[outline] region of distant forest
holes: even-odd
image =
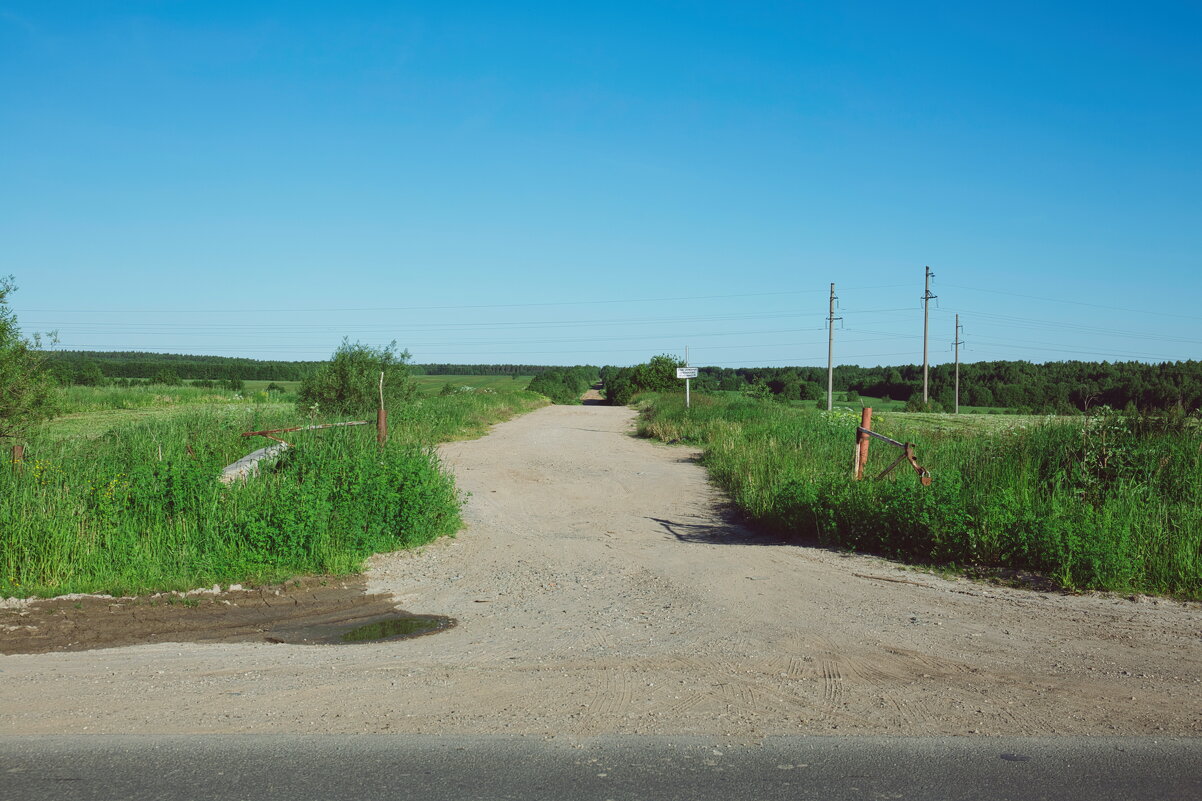
[[[301,380],[309,376],[323,361],[277,361],[215,356],[164,354],[139,352],[46,351],[45,355],[50,369],[63,384],[97,384],[107,379],[124,378],[149,379],[166,374],[183,380]],[[544,365],[497,365],[415,364],[410,367],[414,374],[439,375],[536,375],[557,367]]]
[[[1032,413],[1069,413],[1100,405],[1143,410],[1181,409],[1192,412],[1202,407],[1202,362],[1192,361],[1152,364],[1137,362],[1052,362],[1039,364],[1023,361],[997,361],[960,364],[960,402],[962,406],[992,407]],[[743,390],[747,387],[762,387],[764,392],[793,399],[824,399],[828,375],[825,367],[737,368],[702,367],[695,385],[699,389]],[[922,396],[922,365],[906,365],[893,367],[838,366],[834,370],[834,389],[838,392],[902,401]],[[954,364],[930,367],[929,397],[948,411],[954,405]]]
[[[1068,413],[1099,405],[1146,410],[1178,408],[1191,412],[1202,408],[1202,362],[1190,361],[1153,364],[1138,362],[1049,362],[1003,361],[964,363],[960,367],[961,405],[1041,413]],[[94,384],[117,378],[149,379],[167,374],[183,380],[302,380],[323,362],[313,361],[275,361],[225,357],[131,352],[46,351],[49,367],[63,383]],[[825,397],[826,369],[818,367],[729,368],[702,367],[693,386],[699,390],[755,391],[791,399],[819,399]],[[905,402],[921,394],[922,370],[920,364],[889,367],[838,366],[834,372],[835,391]],[[414,374],[441,375],[538,375],[561,366],[517,364],[412,364]],[[953,366],[947,364],[930,367],[930,398],[947,410],[953,406]]]

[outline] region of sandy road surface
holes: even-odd
[[[1163,601],[1045,595],[904,571],[882,560],[772,543],[727,522],[694,452],[630,438],[631,412],[623,407],[549,407],[498,426],[484,439],[445,445],[442,452],[470,497],[461,535],[418,552],[377,557],[368,576],[369,589],[392,593],[405,610],[454,616],[460,624],[448,632],[409,641],[357,646],[306,646],[262,643],[163,643],[105,650],[0,657],[0,733],[99,732],[489,732],[583,735],[617,732],[757,735],[794,733],[967,734],[1202,734],[1202,607]]]

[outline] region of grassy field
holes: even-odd
[[[303,573],[343,573],[356,570],[370,553],[417,545],[457,530],[460,497],[431,447],[437,442],[480,435],[493,423],[546,404],[546,398],[523,391],[524,382],[509,381],[509,391],[461,392],[446,396],[422,396],[403,408],[390,410],[389,444],[382,450],[375,444],[374,425],[286,434],[295,447],[250,482],[228,486],[216,481],[221,468],[269,442],[241,436],[241,432],[308,424],[291,403],[196,397],[185,387],[152,403],[124,409],[103,408],[106,399],[90,404],[81,391],[75,397],[86,410],[45,423],[29,436],[24,463],[0,471],[0,596],[98,592],[123,594],[231,583],[260,583]]]
[[[480,376],[462,375],[421,375],[413,377],[421,394],[440,394],[448,385],[453,389],[460,391],[473,391],[486,390],[504,392],[509,392],[517,388],[524,389],[530,382],[532,376],[484,375]],[[467,386],[470,390],[461,390]]]
[[[917,460],[935,476],[930,488],[919,485],[912,469],[902,465],[886,480],[852,481],[850,475],[858,410],[838,409],[830,413],[751,399],[697,397],[692,410],[685,410],[679,396],[662,396],[643,409],[639,433],[670,442],[687,442],[702,446],[711,476],[729,491],[738,507],[757,525],[785,535],[920,563],[1035,571],[1069,588],[1136,591],[1202,598],[1202,462],[1197,421],[1167,418],[1157,420],[1104,412],[1083,418],[885,413],[874,415],[874,429],[895,439],[917,443]],[[891,447],[874,441],[867,475],[874,476],[896,456]]]

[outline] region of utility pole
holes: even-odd
[[[929,286],[933,273],[928,265],[925,271],[925,289],[923,298],[924,318],[923,349],[923,404],[929,403],[929,371],[928,348],[929,313],[929,301],[937,296],[931,294]]]
[[[835,318],[835,305],[837,298],[835,294],[835,283],[830,283],[830,301],[828,319],[828,327],[829,331],[828,342],[828,386],[827,409],[829,412],[833,407],[833,350],[834,328],[833,323],[838,320],[843,318]]]
[[[955,314],[955,333],[953,345],[955,350],[955,397],[954,414],[958,414],[959,410],[959,346],[964,343],[961,339],[961,326],[959,322],[959,315]]]

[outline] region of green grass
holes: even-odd
[[[227,389],[198,387],[187,384],[178,386],[144,385],[130,387],[108,386],[69,386],[62,389],[63,411],[68,414],[108,410],[125,410],[201,404],[259,404],[291,401],[295,399],[294,393],[267,392],[266,387],[270,382],[247,381],[242,391],[232,391]]]
[[[1029,570],[1041,573],[1068,588],[1136,591],[1202,598],[1202,468],[1198,428],[1187,421],[1148,421],[1110,413],[1088,418],[1046,418],[1006,415],[874,414],[874,429],[895,439],[917,443],[917,460],[934,474],[932,486],[923,488],[904,464],[885,480],[852,481],[850,474],[858,411],[840,408],[831,413],[750,399],[697,397],[692,410],[685,410],[678,396],[662,396],[643,409],[639,433],[664,440],[694,443],[704,448],[706,468],[755,524],[786,536],[880,554],[916,563]],[[897,455],[891,446],[873,441],[867,474],[872,478]]]
[[[157,406],[80,413],[43,424],[27,440],[24,464],[0,469],[0,595],[45,596],[73,592],[135,593],[227,583],[257,583],[305,573],[355,572],[369,554],[417,545],[457,530],[460,499],[449,474],[441,468],[432,447],[437,442],[480,435],[493,423],[547,403],[543,397],[518,390],[422,398],[389,413],[390,439],[383,451],[375,443],[374,425],[285,434],[295,447],[249,482],[226,487],[216,480],[221,468],[270,442],[241,436],[244,431],[303,425],[311,421],[297,414],[293,404],[163,401]]]
[[[507,375],[420,375],[414,377],[419,393],[438,395],[448,384],[458,390],[467,386],[471,392],[489,391],[496,392],[511,392],[523,390],[528,384],[531,376],[512,377]]]

